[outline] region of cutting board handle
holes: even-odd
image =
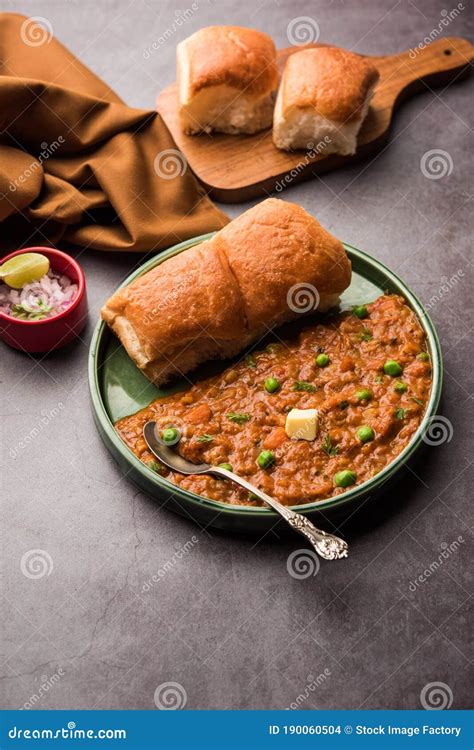
[[[474,57],[474,46],[466,39],[455,37],[443,37],[428,44],[423,43],[419,46],[395,55],[379,58],[371,58],[376,66],[378,61],[389,61],[393,67],[392,82],[394,101],[404,92],[413,93],[415,89],[423,89],[428,85],[438,86],[447,84],[459,77],[463,73],[469,71],[470,64]],[[385,96],[391,81],[385,81]],[[374,98],[378,95],[376,91]]]

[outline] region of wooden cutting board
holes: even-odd
[[[158,97],[157,108],[196,176],[213,198],[225,203],[243,202],[276,190],[281,191],[288,185],[351,163],[376,153],[387,141],[394,110],[403,99],[414,93],[454,82],[469,72],[470,64],[474,57],[474,46],[464,38],[448,37],[438,40],[423,48],[383,57],[366,57],[378,68],[380,76],[368,115],[359,133],[357,153],[353,156],[329,155],[300,151],[289,153],[277,149],[273,144],[270,130],[253,135],[204,134],[189,136],[182,133],[178,121],[176,83],[169,86]],[[291,47],[278,51],[279,64],[282,69],[287,57],[303,47]]]

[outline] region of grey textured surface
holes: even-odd
[[[155,708],[154,691],[165,682],[178,682],[186,693],[188,708],[282,708],[305,696],[300,708],[418,708],[423,687],[442,681],[455,709],[469,704],[469,520],[472,492],[472,356],[467,347],[472,326],[471,232],[472,178],[471,84],[466,80],[443,91],[426,91],[404,104],[395,119],[390,146],[373,161],[290,188],[284,195],[314,213],[337,236],[374,255],[400,274],[429,306],[443,345],[446,368],[443,413],[452,426],[452,439],[424,453],[404,482],[387,489],[379,504],[341,527],[352,547],[348,561],[322,564],[318,575],[299,581],[287,574],[287,556],[301,545],[299,538],[249,540],[202,530],[160,508],[125,480],[97,436],[89,406],[86,367],[88,343],[100,306],[138,259],[87,251],[80,257],[89,283],[90,323],[81,342],[61,353],[35,360],[2,346],[2,438],[7,468],[2,473],[3,643],[1,675],[2,703],[5,707],[70,708]],[[0,3],[2,9],[47,17],[60,39],[133,106],[153,107],[156,93],[174,78],[174,44],[197,28],[214,22],[253,25],[271,33],[280,46],[286,44],[286,28],[292,17],[310,16],[318,20],[322,39],[366,53],[383,54],[415,46],[440,23],[443,6],[428,0],[333,2],[198,2],[198,11],[147,60],[142,53],[171,26],[177,9],[184,11],[191,3],[74,0]],[[420,159],[431,149],[442,149],[453,170],[440,179],[427,179],[420,170]],[[20,562],[30,550],[41,550],[50,574],[33,580],[22,573]],[[472,37],[472,19],[465,10],[443,33]],[[167,573],[145,592],[142,585],[167,564]],[[195,536],[197,540],[178,562],[174,553]],[[456,550],[439,557],[445,548],[460,537]],[[227,206],[228,214],[237,215],[246,206]],[[428,569],[425,583],[413,583]],[[39,687],[48,678],[50,689]]]

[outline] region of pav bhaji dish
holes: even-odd
[[[299,206],[270,198],[241,215],[212,238],[167,260],[114,294],[101,313],[147,378],[159,384],[192,371],[200,361],[235,357],[225,371],[194,383],[188,390],[157,400],[144,409],[117,422],[116,429],[129,448],[153,470],[183,488],[213,500],[240,505],[261,505],[257,498],[231,482],[206,475],[182,476],[170,471],[149,453],[142,433],[146,421],[155,420],[163,441],[192,462],[225,466],[287,506],[312,503],[335,496],[377,475],[405,449],[421,422],[431,390],[431,368],[424,333],[418,319],[403,298],[392,293],[344,312],[335,312],[339,295],[350,285],[351,267],[342,244]],[[271,330],[273,341],[262,348],[259,343]]]

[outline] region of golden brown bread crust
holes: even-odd
[[[249,330],[253,330],[288,320],[292,317],[287,301],[288,290],[297,284],[306,284],[310,295],[314,286],[319,296],[338,295],[349,285],[351,277],[351,266],[341,243],[321,226],[318,221],[298,205],[275,199],[267,199],[233,220],[217,235],[225,245],[230,267],[241,291]]]
[[[119,337],[131,357],[148,378],[159,385],[174,375],[184,374],[207,359],[233,356],[272,327],[297,317],[302,311],[288,304],[288,296],[295,284],[301,284],[311,293],[316,290],[314,309],[319,296],[323,307],[349,285],[351,276],[350,263],[342,245],[300,206],[269,198],[238,217],[212,238],[167,260],[114,294],[102,310],[102,317]]]
[[[198,30],[183,42],[189,68],[189,96],[194,96],[204,88],[223,84],[259,97],[278,86],[278,71],[276,61],[276,49],[272,39],[266,34],[257,30],[234,26],[212,26]]]
[[[320,115],[332,121],[344,123],[361,118],[364,104],[368,94],[379,78],[378,70],[367,60],[351,52],[334,47],[317,47],[296,52],[288,58],[281,81],[281,93],[284,116],[291,108],[313,108]]]

